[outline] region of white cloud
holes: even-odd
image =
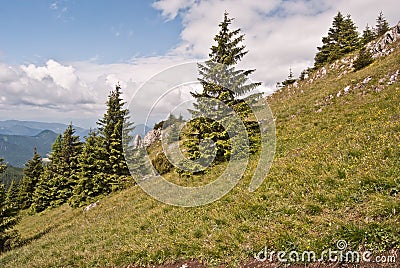
[[[353,19],[362,31],[366,24],[375,25],[375,19],[381,9],[392,26],[399,18],[396,10],[397,1],[393,0],[376,1],[372,0],[354,1],[340,0],[336,1],[320,0],[293,0],[289,1],[273,0],[268,1],[250,0],[246,1],[236,0],[225,1],[221,0],[186,1],[168,0],[156,1],[153,6],[161,11],[162,15],[167,19],[174,19],[179,13],[183,22],[180,44],[170,52],[174,55],[188,55],[194,57],[206,57],[213,42],[213,38],[218,30],[218,24],[222,19],[224,11],[228,11],[231,17],[236,18],[233,23],[232,28],[240,28],[245,35],[245,44],[249,52],[244,58],[242,65],[248,68],[257,68],[252,79],[264,82],[268,87],[273,87],[276,82],[284,80],[288,74],[290,66],[297,76],[304,69],[312,65],[317,46],[320,44],[322,36],[326,34],[331,25],[332,19],[339,10],[346,14],[351,14]]]
[[[68,16],[68,7],[65,5],[69,4],[67,0],[60,0],[54,2],[49,5],[50,10],[52,10],[55,15],[56,18],[58,19],[62,19],[65,21],[71,21],[75,19],[71,16]]]
[[[153,7],[162,11],[162,16],[163,16],[168,19],[166,20],[171,20],[175,18],[177,16],[178,12],[185,9],[193,6],[196,2],[195,0],[160,0],[162,1],[157,1],[153,3]]]
[[[57,2],[53,2],[55,3],[51,3],[50,8],[50,9],[55,10],[59,9],[58,8],[58,6]]]
[[[64,88],[67,89],[71,88],[77,83],[78,79],[74,72],[76,72],[72,66],[64,66],[59,63],[51,59],[47,61],[46,66],[41,67],[37,67],[31,63],[27,66],[22,65],[21,68],[26,74],[30,78],[35,79],[40,81],[47,77],[52,78],[55,84]]]
[[[182,24],[179,44],[163,56],[135,58],[126,63],[106,64],[99,64],[94,61],[84,61],[63,63],[50,59],[42,66],[32,64],[17,66],[10,66],[0,63],[0,119],[12,118],[37,120],[42,119],[59,121],[63,118],[68,121],[81,122],[85,126],[94,126],[94,122],[103,114],[108,93],[118,81],[121,84],[125,100],[129,101],[139,86],[158,72],[179,63],[186,62],[191,59],[206,59],[210,47],[214,42],[213,38],[218,31],[218,26],[225,10],[234,18],[232,29],[240,28],[245,35],[245,45],[249,51],[240,66],[244,68],[257,68],[251,80],[263,82],[262,90],[271,92],[276,82],[286,79],[290,66],[296,75],[313,64],[313,58],[322,36],[326,34],[336,13],[340,10],[345,14],[351,14],[353,19],[362,31],[366,24],[373,25],[381,9],[392,26],[400,19],[396,7],[398,1],[392,0],[335,1],[321,0],[270,0],[266,1],[254,0],[243,1],[239,0],[161,0],[153,3],[153,7],[157,9],[166,20],[174,20],[179,14]],[[158,90],[149,90],[147,97],[142,99],[140,105],[145,109],[153,104],[151,100],[163,93]],[[55,2],[49,6],[61,14],[67,12],[64,2]],[[121,25],[110,30],[115,35],[129,33]],[[171,94],[166,107],[179,98],[179,94]]]
[[[36,66],[32,64],[27,66],[23,65],[16,67],[8,66],[4,64],[0,64],[0,107],[2,118],[20,119],[36,117],[45,117],[49,115],[63,114],[66,116],[80,110],[82,115],[92,114],[99,110],[98,101],[98,95],[92,88],[88,87],[84,81],[80,80],[72,66],[65,66],[53,60],[49,60],[45,66]]]
[[[122,86],[123,98],[127,103],[141,84],[157,73],[167,68],[188,61],[181,57],[150,57],[148,58],[137,58],[128,63],[110,64],[99,64],[88,61],[72,62],[68,64],[63,64],[51,59],[42,66],[31,64],[27,65],[11,66],[0,63],[0,119],[48,120],[54,117],[53,121],[59,121],[64,119],[65,123],[72,121],[87,127],[95,127],[96,120],[101,117],[106,108],[105,104],[109,91],[115,88],[117,82]],[[141,103],[144,112],[140,114],[140,121],[145,117],[145,108],[152,106],[151,99],[162,94],[162,90],[147,93],[153,98],[145,98]]]

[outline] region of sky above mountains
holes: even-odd
[[[378,13],[382,10],[390,25],[396,24],[400,18],[397,13],[397,0],[354,0],[350,1],[304,0],[246,0],[177,0],[139,1],[119,0],[115,1],[95,0],[80,1],[73,0],[45,1],[3,0],[0,6],[0,100],[0,120],[13,119],[60,122],[67,123],[71,121],[86,128],[95,126],[95,122],[104,112],[107,95],[117,82],[121,83],[125,101],[129,102],[135,91],[145,81],[160,71],[177,64],[206,58],[225,10],[235,19],[231,28],[241,28],[245,36],[245,44],[249,50],[240,67],[257,69],[251,80],[264,82],[261,91],[272,92],[276,82],[284,80],[291,68],[296,76],[304,69],[312,65],[317,46],[321,44],[321,37],[326,34],[336,13],[340,10],[345,14],[350,14],[361,32],[367,24],[374,26]]]

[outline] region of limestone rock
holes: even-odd
[[[390,76],[388,84],[390,85],[396,82],[398,78],[398,76],[400,72],[400,70],[398,70]]]
[[[98,206],[99,205],[99,201],[95,201],[97,202],[91,204],[84,208],[84,212],[86,212],[93,208]]]
[[[367,47],[371,53],[372,53],[374,58],[388,55],[393,52],[393,49],[388,48],[389,44],[393,43],[400,39],[400,21],[398,24],[387,32],[381,37],[376,41],[371,41],[371,42],[367,44]]]
[[[136,150],[136,148],[141,148],[143,146],[142,141],[142,139],[140,135],[138,134],[137,134],[134,139],[133,146]]]
[[[161,129],[154,129],[150,131],[143,137],[142,143],[144,147],[148,147],[152,144],[158,140],[160,140],[161,136]]]

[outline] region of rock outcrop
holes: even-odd
[[[371,41],[371,42],[367,44],[367,47],[374,57],[375,58],[383,56],[386,56],[393,52],[393,48],[389,48],[390,44],[395,42],[400,39],[400,21],[399,23],[387,32],[381,37],[377,40],[375,41]]]
[[[152,144],[158,140],[160,140],[161,136],[161,129],[154,129],[150,131],[143,137],[142,143],[144,147],[148,147]]]
[[[140,135],[138,134],[137,134],[134,139],[133,143],[133,147],[136,149],[137,148],[141,148],[143,146],[142,141],[142,139]]]
[[[92,209],[93,208],[98,206],[99,205],[99,201],[95,201],[97,202],[91,204],[84,208],[84,212],[86,212]]]

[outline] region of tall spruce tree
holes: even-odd
[[[56,202],[57,198],[57,194],[55,186],[55,177],[58,175],[52,170],[51,165],[53,164],[50,164],[44,168],[44,172],[40,177],[37,185],[33,194],[31,208],[30,206],[31,211],[37,213],[42,211],[52,206],[53,202]]]
[[[186,144],[189,158],[193,160],[199,160],[204,163],[208,163],[215,157],[215,162],[221,162],[230,159],[232,154],[231,147],[232,140],[228,133],[237,126],[231,125],[227,125],[223,126],[223,122],[230,112],[221,107],[229,107],[243,119],[250,115],[251,111],[245,100],[250,101],[255,101],[262,96],[259,94],[251,94],[253,90],[262,83],[248,83],[248,76],[256,70],[240,70],[236,69],[236,65],[247,53],[243,44],[244,35],[240,33],[240,29],[232,30],[229,27],[233,19],[229,18],[227,13],[225,12],[223,21],[219,25],[220,31],[214,38],[216,44],[211,47],[209,58],[204,64],[198,64],[200,78],[198,79],[202,86],[202,92],[191,92],[192,96],[197,100],[194,104],[194,109],[190,111],[193,117],[189,125],[188,137]],[[200,160],[200,151],[201,141],[212,140],[216,146],[203,146],[203,154]],[[208,114],[213,114],[212,118],[205,116]],[[240,152],[232,152],[237,155]]]
[[[318,51],[318,52],[315,57],[315,62],[314,66],[319,67],[325,64],[331,60],[331,55],[334,50],[339,38],[340,33],[342,26],[344,22],[344,18],[340,11],[338,12],[336,16],[334,18],[332,23],[332,27],[328,30],[328,35],[322,38],[322,45],[321,47],[317,47]]]
[[[105,149],[101,145],[101,140],[95,131],[91,131],[86,138],[82,152],[79,157],[79,167],[78,180],[73,190],[73,194],[68,203],[73,207],[78,207],[91,202],[97,197],[104,194],[108,194],[111,190],[109,181],[109,176],[104,173],[104,170],[107,164],[105,160],[106,153]]]
[[[62,175],[62,168],[63,166],[61,157],[62,145],[62,136],[60,133],[52,145],[52,149],[49,156],[50,162],[44,167],[44,171],[40,177],[35,189],[33,193],[33,201],[30,209],[34,212],[41,212],[47,208],[59,203],[58,198],[58,193],[57,189],[58,181],[62,180],[61,173]]]
[[[19,195],[19,200],[21,209],[26,209],[30,207],[33,201],[33,194],[38,183],[39,179],[43,172],[43,167],[42,160],[41,156],[37,152],[36,146],[34,152],[32,159],[28,160],[23,171],[24,175],[20,186]]]
[[[97,122],[102,141],[102,145],[106,152],[104,160],[106,160],[105,172],[108,174],[115,175],[118,181],[118,176],[130,175],[124,155],[123,148],[124,147],[122,138],[124,134],[128,134],[132,129],[131,127],[132,123],[129,122],[128,110],[124,108],[125,103],[123,101],[121,97],[121,88],[118,84],[115,89],[116,90],[111,91],[108,97],[107,106],[107,110],[102,119]],[[125,143],[127,141],[126,147],[130,142],[129,135],[126,135]],[[113,183],[119,183],[117,181]]]
[[[73,189],[77,182],[78,178],[77,174],[79,170],[78,163],[78,158],[82,150],[82,143],[79,139],[79,136],[75,135],[75,130],[70,123],[63,134],[61,141],[61,148],[59,156],[59,162],[57,167],[57,176],[52,179],[55,179],[54,184],[54,189],[56,192],[56,199],[57,200],[53,201],[55,206],[64,203],[71,197]]]
[[[17,235],[14,233],[9,231],[17,224],[18,220],[17,216],[18,212],[17,208],[7,199],[7,195],[5,189],[5,187],[2,181],[0,181],[0,250],[3,251],[7,249],[7,244],[10,242],[8,241]],[[6,170],[7,166],[3,163],[3,159],[0,157],[0,173],[2,173]]]
[[[390,30],[389,24],[384,16],[383,12],[381,11],[378,16],[376,20],[376,26],[375,28],[376,36],[379,36],[377,37],[384,35],[386,32]]]
[[[356,27],[350,16],[345,17],[340,12],[333,18],[332,26],[329,30],[327,36],[322,38],[323,45],[321,47],[317,47],[318,51],[315,57],[314,67],[318,68],[324,65],[324,64],[332,62],[340,58],[347,53],[351,52],[359,48],[360,44],[360,41]]]

